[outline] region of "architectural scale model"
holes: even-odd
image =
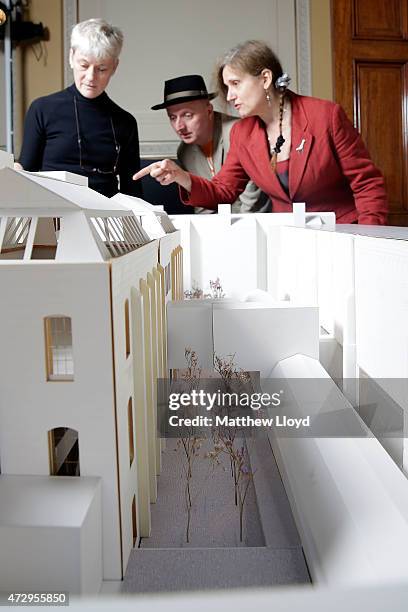
[[[246,215],[183,215],[172,217],[138,199],[120,195],[109,200],[87,188],[81,177],[34,174],[12,170],[12,158],[0,157],[0,174],[1,394],[0,417],[0,590],[67,590],[73,593],[98,593],[103,581],[123,579],[131,549],[151,533],[150,505],[156,501],[162,442],[156,435],[156,378],[167,378],[170,369],[184,367],[184,347],[194,346],[203,367],[211,367],[213,353],[234,355],[242,368],[260,371],[265,380],[286,379],[292,390],[290,410],[297,416],[321,415],[328,419],[341,417],[367,436],[313,437],[278,437],[271,429],[270,438],[297,525],[312,578],[316,584],[339,585],[408,580],[405,542],[408,537],[408,452],[404,436],[407,429],[408,325],[406,316],[408,263],[407,229],[334,225],[334,214],[307,215],[300,204],[292,214]],[[211,279],[221,277],[228,300],[183,300],[183,289],[195,283],[205,289]],[[305,378],[326,380],[328,397],[301,397],[294,381]],[[374,378],[385,404],[362,397],[359,381]]]
[[[151,239],[130,209],[102,196],[82,185],[16,171],[6,167],[0,171],[1,261],[2,292],[1,321],[14,321],[4,327],[2,337],[2,397],[0,417],[1,478],[0,490],[2,549],[0,564],[1,588],[50,588],[58,584],[74,592],[98,592],[102,579],[122,579],[131,547],[150,532],[150,505],[157,497],[156,475],[160,472],[160,440],[156,439],[154,380],[166,372],[165,301],[171,297],[176,298],[179,288],[180,254],[178,234],[168,221],[169,234],[163,230],[160,238]],[[30,474],[30,490],[28,497],[25,476]],[[38,564],[38,551],[50,551],[41,555],[43,562]],[[15,551],[14,564],[9,550]],[[27,532],[33,544],[28,545]]]

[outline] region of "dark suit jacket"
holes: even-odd
[[[383,177],[372,161],[359,135],[339,105],[328,101],[297,95],[291,92],[292,115],[291,148],[289,163],[289,197],[285,192],[270,165],[270,157],[266,132],[260,117],[250,117],[240,121],[232,127],[230,151],[221,171],[210,181],[192,175],[192,189],[190,194],[181,189],[182,199],[187,204],[204,203],[211,208],[218,202],[233,202],[244,188],[250,178],[272,199],[272,212],[290,212],[292,202],[306,202],[306,211],[335,211],[337,223],[351,223],[357,221],[362,224],[386,224],[388,207]]]

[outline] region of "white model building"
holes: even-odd
[[[180,257],[176,232],[152,241],[131,211],[84,186],[5,168],[0,171],[0,269],[2,293],[0,316],[3,323],[1,348],[2,394],[0,421],[1,476],[0,480],[1,518],[0,588],[50,588],[58,584],[77,592],[97,592],[103,579],[122,579],[130,552],[139,537],[150,533],[150,504],[157,496],[156,476],[160,470],[160,441],[156,438],[154,380],[166,372],[165,298],[170,286],[178,286],[176,265]],[[16,548],[15,563],[11,563],[9,547],[32,528],[33,545]],[[73,507],[83,508],[73,525],[67,495],[73,500]],[[26,476],[37,477],[38,487],[30,486],[30,497],[26,493]],[[45,565],[39,564],[35,546],[51,551],[44,555]],[[49,475],[81,475],[81,479],[52,479]],[[73,548],[71,556],[60,553],[67,543]],[[15,505],[27,508],[18,519],[15,514]],[[84,476],[91,483],[84,494]],[[97,520],[85,520],[92,511]],[[37,516],[30,512],[36,506]]]
[[[408,532],[408,469],[406,437],[408,406],[408,364],[407,359],[408,325],[403,314],[408,298],[406,279],[408,271],[408,231],[404,228],[345,226],[298,227],[289,225],[274,228],[274,243],[265,246],[275,257],[264,260],[266,285],[256,284],[256,264],[249,264],[243,275],[250,302],[203,300],[173,303],[168,307],[169,367],[182,367],[183,347],[191,341],[205,367],[209,367],[214,352],[220,355],[232,354],[242,368],[261,371],[261,391],[275,391],[273,379],[288,381],[290,402],[285,405],[286,412],[298,418],[318,417],[323,427],[319,435],[279,436],[272,427],[269,436],[296,522],[313,582],[318,585],[355,585],[408,581],[408,571],[405,561]],[[248,226],[253,225],[252,234],[260,233],[256,226],[264,223],[261,215],[243,219],[241,238],[239,215],[231,215],[230,219],[223,218],[225,241],[230,245],[228,231],[235,234],[237,243],[244,244]],[[191,224],[204,234],[208,219],[201,220],[195,218],[190,221],[185,218],[175,223]],[[364,381],[373,379],[375,391],[370,398]],[[315,384],[308,388],[301,379],[311,379]],[[335,385],[328,372],[338,381],[344,393]]]
[[[132,547],[150,534],[150,504],[156,500],[162,442],[156,437],[156,379],[184,364],[184,348],[189,344],[199,353],[201,365],[211,367],[213,351],[222,354],[235,353],[240,365],[274,378],[309,378],[327,380],[333,401],[323,406],[324,417],[342,414],[367,431],[385,416],[379,405],[368,420],[355,380],[371,378],[402,413],[402,428],[391,418],[381,430],[380,442],[375,438],[323,438],[271,439],[314,583],[337,586],[408,578],[405,559],[405,542],[408,535],[408,454],[404,435],[407,429],[408,325],[406,316],[408,261],[407,229],[334,226],[333,215],[302,215],[301,207],[292,215],[179,215],[170,222],[165,214],[134,198],[119,195],[109,201],[82,185],[5,168],[0,170],[0,268],[2,341],[0,345],[2,388],[0,415],[0,590],[25,589],[97,592],[102,580],[122,579]],[[186,289],[195,283],[204,288],[219,276],[229,301],[183,301],[183,276]],[[293,411],[305,416],[304,397],[299,396],[293,382]],[[310,410],[322,411],[321,404],[309,402]],[[399,387],[390,383],[391,378],[403,380]],[[78,478],[53,475],[74,473]],[[43,563],[35,563],[39,549]]]

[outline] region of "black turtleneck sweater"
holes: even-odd
[[[137,123],[134,117],[114,103],[105,92],[93,100],[81,95],[73,84],[65,90],[37,99],[31,104],[25,119],[23,144],[19,162],[26,171],[41,171],[64,170],[87,176],[89,187],[109,197],[118,192],[118,181],[114,174],[103,174],[92,171],[92,167],[105,171],[113,171],[117,157],[112,124],[120,150],[117,170],[120,180],[120,192],[135,196],[141,196],[140,181],[132,182],[132,175],[140,169],[140,161]],[[75,115],[74,96],[77,104],[79,135]],[[78,135],[81,139],[82,169],[80,163]]]

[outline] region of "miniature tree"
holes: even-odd
[[[225,297],[225,294],[222,287],[219,277],[217,277],[215,281],[210,281],[211,297],[214,299],[221,299]]]
[[[243,542],[243,518],[245,503],[250,483],[252,482],[254,474],[250,467],[248,455],[245,445],[236,448],[233,442],[229,439],[225,438],[222,432],[215,431],[213,435],[214,443],[214,449],[206,455],[216,465],[221,465],[220,456],[225,453],[229,458],[231,463],[234,467],[235,504],[238,508],[239,512],[239,525],[240,541]]]
[[[192,285],[192,289],[184,291],[184,295],[185,299],[204,299],[205,296],[203,290],[193,281]]]
[[[192,289],[184,291],[184,295],[185,299],[206,299],[210,298],[215,299],[220,299],[226,297],[222,287],[219,277],[217,277],[215,281],[210,280],[209,282],[211,293],[206,293],[193,281],[192,285]]]
[[[207,455],[216,465],[220,465],[220,455],[225,454],[229,457],[231,469],[231,473],[234,483],[234,501],[239,510],[240,540],[242,543],[243,537],[243,514],[249,486],[253,478],[253,474],[249,466],[249,461],[245,445],[237,447],[235,442],[238,430],[237,426],[225,425],[219,425],[213,432],[214,449]],[[234,362],[235,354],[228,356],[224,358],[214,354],[214,369],[220,376],[226,389],[230,390],[234,388],[234,383],[238,383],[239,386],[250,381],[250,377],[249,373],[240,368],[237,368]],[[228,412],[228,407],[223,406],[219,408]]]
[[[247,383],[250,379],[249,373],[241,369],[236,367],[234,362],[235,354],[228,356],[224,358],[214,354],[214,369],[220,376],[226,389],[231,390],[234,383]],[[234,448],[234,442],[237,432],[237,428],[233,426],[228,426],[220,425],[217,432],[217,436],[230,451]],[[231,473],[234,481],[235,497],[235,505],[238,505],[238,478],[237,465],[233,453],[229,452],[230,457]]]
[[[193,474],[193,466],[195,461],[199,455],[202,439],[196,435],[194,426],[185,426],[177,443],[177,449],[183,449],[182,469],[182,473],[185,479],[185,487],[184,494],[187,514],[186,537],[187,544],[190,542],[190,531],[191,519],[192,497],[191,485]],[[197,355],[191,348],[185,348],[185,358],[188,366],[182,376],[182,380],[184,380],[190,392],[197,384],[201,375],[201,367],[199,367]]]
[[[214,353],[213,359],[214,369],[220,376],[223,381],[226,388],[231,388],[233,380],[242,383],[246,383],[250,381],[250,377],[249,373],[241,368],[237,368],[234,362],[235,357],[235,353],[226,357],[221,357]]]

